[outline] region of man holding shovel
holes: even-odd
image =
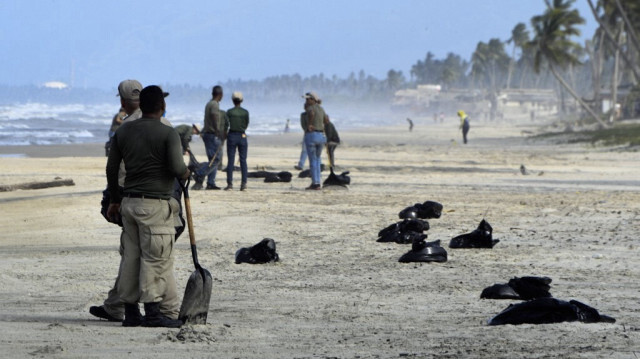
[[[186,179],[190,174],[182,158],[182,148],[179,136],[173,128],[163,125],[160,121],[166,107],[163,90],[156,86],[149,86],[140,91],[140,107],[143,115],[141,119],[125,124],[117,130],[107,164],[107,179],[111,200],[106,217],[115,222],[121,214],[124,230],[122,236],[124,250],[118,286],[118,291],[125,305],[125,317],[122,326],[180,327],[182,322],[168,317],[160,311],[160,302],[167,296],[175,296],[176,286],[173,270],[173,248],[175,232],[172,214],[180,209],[170,199],[173,192],[173,184],[176,177]],[[118,187],[119,164],[123,159],[127,173],[124,185],[124,195],[120,194]],[[138,302],[144,303],[145,316],[143,321],[138,308]],[[180,311],[176,303],[175,313]]]

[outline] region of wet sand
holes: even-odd
[[[344,144],[335,151],[339,170],[351,170],[352,184],[348,190],[304,191],[310,179],[298,179],[293,167],[299,157],[301,134],[253,136],[249,139],[249,168],[293,171],[292,183],[266,183],[250,178],[248,192],[199,191],[191,193],[200,262],[213,273],[214,284],[208,324],[177,329],[155,328],[127,328],[91,317],[88,307],[101,304],[114,280],[118,265],[119,228],[106,222],[99,213],[100,193],[106,185],[102,145],[0,148],[0,185],[53,179],[57,177],[74,179],[76,186],[0,193],[0,357],[112,358],[116,357],[167,358],[181,357],[294,358],[488,357],[505,358],[634,358],[640,354],[640,262],[638,244],[640,221],[640,154],[622,149],[534,142],[521,135],[523,130],[536,130],[531,126],[472,124],[469,145],[461,145],[457,124],[427,125],[429,119],[414,119],[416,126],[410,134],[406,127],[374,128],[341,133]],[[513,301],[479,300],[482,288],[521,275],[551,276],[551,292],[557,299],[577,299],[618,320],[615,324],[573,323],[488,327],[485,322]],[[411,246],[376,242],[377,231],[398,220],[397,213],[407,206],[430,199],[444,204],[443,217],[430,220],[429,240],[441,239],[450,256],[447,263],[405,264],[396,262]],[[447,247],[450,238],[473,229],[485,217],[501,241],[491,250],[454,250]],[[253,245],[267,236],[276,240],[281,262],[264,265],[234,265],[234,253],[240,247]],[[177,241],[175,273],[181,293],[193,268],[186,234]],[[193,141],[197,157],[204,158],[203,142]],[[519,169],[523,163],[531,174],[522,176]],[[218,185],[225,185],[224,174],[220,172]],[[28,157],[5,157],[21,153]]]

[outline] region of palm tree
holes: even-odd
[[[518,23],[513,29],[511,38],[506,43],[513,43],[513,47],[511,60],[509,66],[509,70],[507,79],[506,88],[508,89],[510,88],[511,78],[515,61],[515,53],[517,48],[523,49],[524,45],[529,41],[529,34],[524,23]]]
[[[472,56],[472,75],[484,78],[484,83],[487,88],[489,101],[491,102],[490,119],[494,120],[496,115],[497,105],[498,105],[497,96],[501,76],[508,70],[509,58],[504,49],[504,44],[498,39],[493,38],[487,43],[479,42]]]
[[[576,9],[569,9],[575,0],[554,0],[552,5],[547,1],[548,8],[542,15],[534,16],[531,20],[534,36],[531,42],[535,49],[534,62],[534,70],[539,73],[541,65],[545,60],[548,68],[556,79],[571,95],[580,105],[586,111],[599,123],[604,127],[607,127],[606,123],[589,107],[568,83],[558,73],[557,68],[563,69],[570,65],[576,65],[581,63],[575,54],[575,50],[580,48],[579,44],[571,40],[571,36],[580,36],[580,31],[576,26],[584,23],[584,20]]]

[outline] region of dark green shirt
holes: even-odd
[[[227,132],[229,128],[229,118],[227,112],[223,110],[219,110],[220,115],[220,119],[219,124],[220,124],[219,129],[220,136],[219,137],[220,139],[224,139]]]
[[[204,125],[202,131],[204,133],[214,133],[220,137],[219,131],[220,123],[220,112],[219,105],[218,101],[211,99],[207,104],[205,108],[204,119]]]
[[[189,149],[189,142],[191,142],[193,134],[193,126],[191,125],[180,125],[175,127],[175,129],[178,134],[180,138],[183,149],[185,152],[188,147]]]
[[[340,139],[338,133],[333,124],[333,123],[329,121],[325,124],[324,125],[324,130],[327,141],[330,142],[340,143]]]
[[[229,131],[240,132],[245,132],[249,124],[249,112],[245,109],[241,107],[235,107],[227,110],[227,115],[229,119]]]
[[[173,192],[174,179],[183,175],[188,170],[182,157],[182,149],[180,139],[176,131],[171,127],[162,124],[159,119],[144,118],[124,124],[118,129],[113,137],[111,148],[106,167],[108,186],[111,197],[111,203],[120,203],[121,199],[118,187],[118,173],[120,162],[124,159],[126,175],[123,192],[169,199]]]

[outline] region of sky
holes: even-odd
[[[479,41],[486,42],[492,38],[508,39],[513,28],[519,21],[529,25],[531,17],[542,13],[546,7],[543,0],[255,0],[185,0],[177,1],[143,0],[1,0],[0,5],[0,85],[40,85],[49,81],[60,81],[79,87],[112,89],[123,79],[134,78],[146,84],[184,84],[210,86],[230,79],[259,80],[272,76],[291,74],[347,77],[352,72],[363,72],[383,79],[390,69],[399,70],[408,77],[411,66],[430,52],[443,59],[451,51],[468,60]],[[597,27],[585,0],[577,0],[575,5],[587,22],[581,27],[583,39],[591,36]]]

